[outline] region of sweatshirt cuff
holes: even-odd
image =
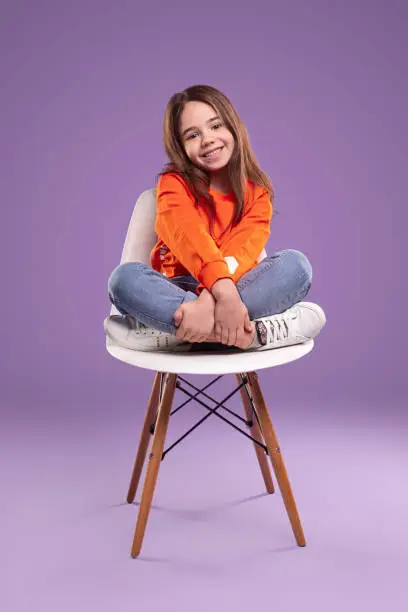
[[[222,278],[230,278],[232,281],[233,275],[229,271],[227,263],[222,261],[218,261],[214,262],[211,262],[207,264],[202,268],[198,279],[202,285],[210,291],[214,283],[218,280]]]

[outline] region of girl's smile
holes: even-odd
[[[210,173],[218,173],[228,165],[235,145],[233,134],[228,129],[214,108],[208,104],[196,101],[189,101],[184,108],[180,120],[180,132],[183,142],[185,153],[193,164]]]
[[[219,158],[221,154],[224,149],[224,146],[223,146],[216,148],[211,150],[211,151],[206,153],[202,155],[203,158],[209,161],[215,160],[219,159]]]

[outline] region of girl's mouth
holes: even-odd
[[[218,157],[222,151],[224,147],[225,146],[221,146],[208,153],[203,155],[202,157],[205,159],[214,159]]]

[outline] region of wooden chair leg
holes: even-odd
[[[250,372],[248,377],[256,410],[261,424],[261,428],[282,496],[298,546],[305,546],[306,543],[302,527],[288,477],[272,422],[264,399],[260,387],[256,372]]]
[[[140,552],[147,523],[162,456],[165,441],[175,389],[177,378],[177,374],[165,374],[164,390],[158,411],[158,416],[155,428],[150,456],[141,499],[134,536],[131,552],[131,557],[137,557]]]
[[[132,503],[134,501],[145,459],[151,434],[150,429],[156,417],[159,403],[161,373],[157,372],[153,385],[146,413],[142,431],[140,437],[137,453],[135,460],[127,497],[127,502]]]
[[[257,421],[253,414],[251,404],[246,391],[244,387],[241,387],[240,392],[242,403],[243,404],[247,420],[253,423],[250,429],[251,434],[253,438],[264,444],[265,443]],[[271,473],[266,453],[264,451],[259,445],[254,442],[254,447],[265,485],[268,493],[274,493],[274,487]],[[236,379],[238,384],[242,383],[241,374],[236,374]]]

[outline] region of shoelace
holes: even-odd
[[[134,330],[135,332],[147,335],[152,334],[150,335],[158,334],[157,330],[151,328],[139,321],[132,315],[123,315],[124,319],[128,326],[129,330]]]
[[[286,315],[282,313],[279,318],[267,320],[266,322],[269,326],[270,336],[271,334],[270,342],[274,343],[284,339],[289,336],[289,321],[297,318],[297,314]]]
[[[137,330],[138,328],[138,324],[139,324],[133,316],[129,315],[125,314],[127,315],[122,315],[123,319],[123,321],[129,329]]]

